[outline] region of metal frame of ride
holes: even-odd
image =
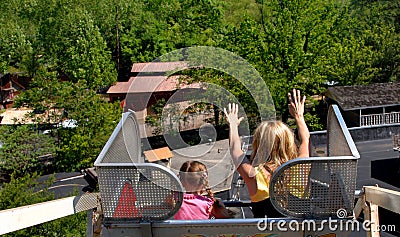
[[[284,205],[279,195],[273,197],[274,193],[279,194],[279,185],[271,184],[271,199],[275,207],[289,217],[285,218],[273,218],[221,219],[180,221],[170,219],[180,206],[182,188],[176,175],[161,165],[144,163],[140,158],[140,145],[137,131],[130,126],[137,126],[133,112],[126,112],[95,163],[96,170],[99,182],[100,193],[89,193],[79,196],[65,198],[37,204],[0,211],[0,235],[84,211],[88,213],[87,236],[125,236],[129,235],[148,236],[215,236],[271,236],[275,235],[296,236],[348,236],[353,230],[331,229],[326,225],[321,225],[329,220],[326,216],[313,216],[309,218],[302,211],[304,218],[292,214],[299,210],[290,208],[292,206]],[[355,196],[355,185],[351,184],[347,193],[352,200],[358,199],[356,204],[350,206],[352,212],[344,219],[358,221],[362,212],[364,220],[368,220],[371,228],[365,232],[369,236],[379,236],[380,231],[375,231],[379,224],[378,206],[388,209],[396,213],[400,213],[400,207],[392,200],[400,200],[400,193],[395,191],[371,186],[366,186]],[[274,174],[271,180],[279,180],[278,176],[284,174],[284,170],[292,168],[296,164],[308,162],[325,162],[329,167],[329,162],[336,160],[347,160],[358,161],[359,155],[338,108],[334,106],[328,116],[328,140],[328,157],[315,157],[308,160],[299,158],[285,164]],[[320,228],[291,231],[291,225],[300,220],[307,223],[314,222]],[[121,185],[114,184],[128,181],[125,177],[110,183],[111,178],[119,176],[121,170],[124,175],[134,175],[129,179],[131,186],[125,194]],[[240,196],[238,191],[243,185],[238,178],[231,201],[226,201],[227,206],[231,203],[240,203]],[[131,192],[135,192],[135,210],[130,204],[119,209],[118,205],[124,200],[129,202],[133,201]],[[151,196],[158,196],[157,192],[165,197],[162,201],[157,199],[143,200]],[[171,200],[165,207],[159,208],[166,200]],[[305,205],[301,207],[307,211],[312,205]],[[87,170],[93,176],[97,176],[93,170]],[[127,146],[125,138],[129,138],[131,143]],[[310,198],[312,193],[302,197]],[[170,190],[174,195],[169,198]],[[248,206],[248,202],[244,201],[244,206]],[[141,194],[141,190],[145,190],[145,194]],[[340,136],[336,135],[340,129]]]

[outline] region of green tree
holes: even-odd
[[[230,27],[224,41],[221,42],[223,47],[239,54],[255,66],[266,82],[272,94],[279,115],[285,122],[288,118],[287,103],[287,94],[293,87],[301,90],[307,95],[319,94],[326,89],[325,82],[333,80],[344,85],[355,83],[368,83],[377,70],[372,67],[374,54],[371,49],[360,36],[354,34],[354,28],[357,24],[347,3],[336,1],[259,1],[260,19],[247,18],[237,27]],[[309,123],[316,123],[315,114],[311,114]],[[316,124],[311,127],[320,127]],[[311,108],[311,112],[316,109]]]
[[[20,64],[32,54],[32,44],[23,28],[16,22],[8,21],[4,19],[0,19],[0,23],[2,26],[0,29],[0,67],[1,73],[11,72],[16,72],[20,71],[19,68],[24,69],[24,66]]]
[[[13,173],[15,177],[21,177],[30,173],[37,169],[40,169],[41,163],[45,161],[40,157],[52,157],[56,156],[56,148],[54,139],[47,135],[41,134],[34,130],[34,126],[24,125],[19,125],[15,126],[0,126],[0,140],[2,143],[0,150],[0,169],[3,176],[9,178]]]
[[[302,90],[307,94],[312,94],[319,93],[324,89],[323,84],[326,80],[326,76],[320,72],[322,64],[327,64],[325,58],[330,58],[335,55],[330,53],[330,49],[335,48],[335,43],[342,37],[346,29],[342,26],[347,24],[349,20],[349,15],[346,6],[335,1],[302,1],[298,2],[288,1],[270,1],[261,3],[261,8],[262,15],[261,24],[263,30],[261,54],[263,65],[260,69],[268,83],[274,96],[278,110],[282,112],[283,119],[287,119],[287,104],[286,95],[292,88],[296,87]]]
[[[147,2],[138,2],[135,9],[137,9],[129,21],[129,24],[125,24],[122,30],[121,36],[122,52],[125,58],[130,59],[131,62],[147,62],[155,60],[158,57],[175,49],[196,45],[215,45],[220,38],[218,32],[223,26],[223,10],[218,1],[206,0],[208,1],[176,0],[160,1],[156,0]]]
[[[64,82],[59,80],[53,76],[49,76],[33,81],[35,87],[19,96],[16,102],[17,106],[25,105],[34,108],[39,108],[42,110],[47,111],[50,117],[45,121],[41,121],[41,123],[48,121],[59,122],[68,119],[75,121],[77,126],[73,128],[58,126],[58,141],[59,147],[56,165],[58,171],[72,171],[93,166],[95,159],[100,152],[120,118],[122,110],[118,103],[111,104],[94,91],[86,88],[86,82],[82,80],[76,83],[70,82]],[[64,117],[60,114],[64,110]]]
[[[399,23],[400,13],[399,7],[400,5],[400,1],[396,0],[392,1],[369,1],[360,0],[356,1],[351,1],[351,8],[353,17],[357,20],[357,24],[354,30],[357,36],[361,38],[363,43],[370,48],[372,57],[366,59],[370,61],[370,67],[367,71],[373,70],[374,72],[370,77],[370,82],[381,82],[400,81],[400,54],[398,46],[400,42],[400,21]]]
[[[96,90],[100,88],[109,86],[116,81],[116,76],[115,66],[112,61],[111,52],[107,49],[107,45],[100,33],[99,28],[95,25],[91,15],[83,9],[78,7],[66,10],[65,7],[60,7],[56,19],[48,18],[45,22],[41,24],[40,33],[45,36],[43,40],[48,43],[44,47],[44,56],[49,63],[49,65],[53,71],[57,71],[62,77],[75,83],[81,80],[85,80],[87,88]]]

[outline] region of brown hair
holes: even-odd
[[[180,169],[179,176],[180,179],[187,192],[192,193],[202,192],[203,190],[207,190],[206,191],[211,198],[214,198],[214,195],[209,186],[208,178],[208,174],[206,166],[202,163],[198,161],[185,161],[187,162],[183,163]]]
[[[266,170],[271,174],[281,165],[289,160],[297,157],[297,147],[295,142],[294,135],[293,131],[284,123],[280,121],[267,121],[260,124],[256,129],[254,133],[252,146],[253,150],[250,159],[251,163],[256,166],[263,165]]]

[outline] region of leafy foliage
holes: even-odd
[[[2,141],[2,145],[0,149],[0,170],[3,176],[10,177],[12,174],[16,177],[21,177],[32,172],[36,169],[40,169],[43,161],[42,161],[41,157],[56,156],[56,147],[52,138],[46,135],[40,134],[34,130],[34,127],[26,125],[22,125],[20,126],[10,127],[4,126],[0,126],[0,141]]]
[[[197,45],[215,45],[219,37],[219,30],[222,26],[223,12],[219,2],[211,0],[200,1],[190,0],[176,0],[160,1],[157,0],[153,1],[143,2],[137,1],[135,7],[137,10],[129,20],[122,30],[121,35],[122,53],[124,57],[132,62],[149,62],[164,54],[176,49]]]
[[[21,95],[18,99],[18,103],[27,105],[31,107],[44,109],[50,111],[64,111],[64,117],[58,113],[52,113],[53,118],[48,120],[54,120],[61,123],[64,120],[76,121],[77,126],[73,128],[61,126],[57,128],[59,149],[56,165],[56,169],[60,171],[73,171],[92,166],[95,159],[101,150],[120,118],[122,111],[118,103],[111,104],[105,100],[93,90],[86,89],[86,83],[82,81],[76,83],[68,82],[62,82],[51,78],[39,80],[38,83],[40,89],[33,89],[28,92]]]

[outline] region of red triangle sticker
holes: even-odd
[[[115,209],[113,217],[116,218],[132,218],[139,217],[139,211],[136,207],[136,201],[137,199],[136,194],[133,189],[132,184],[130,181],[126,181],[122,190]]]

